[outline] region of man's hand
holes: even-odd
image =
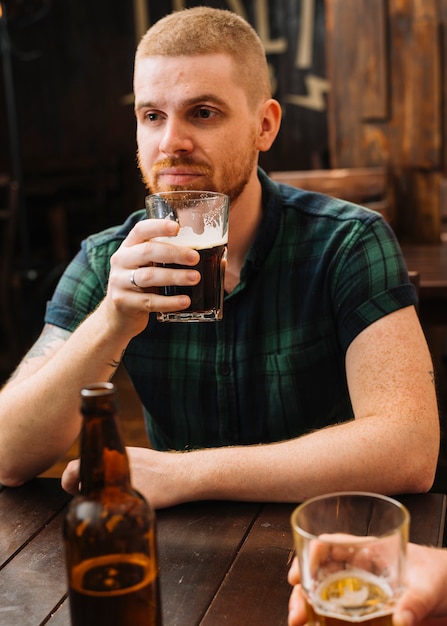
[[[410,543],[408,547],[408,553],[406,583],[406,590],[398,602],[393,615],[393,626],[416,626],[420,624],[427,626],[447,626],[447,551],[418,545]],[[307,619],[303,592],[300,584],[301,580],[298,561],[295,556],[288,574],[288,581],[293,587],[289,602],[289,615],[288,622],[289,626],[303,626]]]
[[[140,447],[126,447],[129,459],[132,486],[138,491],[144,495],[154,509],[169,507],[187,501],[194,500],[194,479],[189,471],[184,471],[184,460],[187,453],[167,452],[162,452]],[[63,489],[73,495],[79,494],[80,474],[80,460],[76,459],[69,462],[62,475],[61,481]]]
[[[61,482],[63,489],[72,495],[76,495],[79,493],[80,479],[79,471],[80,469],[80,459],[76,459],[69,462],[66,467],[63,473],[61,478]]]
[[[156,238],[175,236],[178,232],[179,224],[169,220],[147,219],[137,223],[119,248],[111,258],[109,279],[106,297],[103,303],[110,324],[114,332],[132,337],[137,335],[146,328],[149,312],[168,312],[186,309],[190,304],[190,299],[187,295],[171,296],[159,295],[156,288],[169,285],[190,286],[197,284],[201,277],[199,272],[192,267],[199,262],[199,253],[193,249],[156,240]],[[158,264],[191,266],[191,269],[176,269],[158,266]]]

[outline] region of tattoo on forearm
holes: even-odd
[[[41,335],[25,356],[25,361],[32,358],[46,355],[53,347],[54,342],[61,340],[59,339],[67,340],[71,333],[67,330],[56,327],[49,327],[44,329]]]
[[[115,370],[118,368],[121,362],[125,352],[125,350],[123,350],[119,359],[119,360],[112,359],[108,364],[111,367]],[[116,371],[112,372],[109,378],[109,382],[112,379],[115,373],[115,372]]]
[[[18,377],[22,365],[30,361],[35,358],[43,357],[51,353],[54,349],[56,343],[60,345],[61,344],[61,340],[66,341],[71,334],[71,332],[54,326],[45,326],[41,334],[34,344],[25,355],[19,365],[11,375],[9,380],[13,380]]]
[[[435,374],[433,370],[431,370],[430,369],[429,374],[431,378],[432,384],[435,385]]]

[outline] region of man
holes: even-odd
[[[418,624],[443,626],[447,625],[447,596],[445,591],[447,583],[447,551],[409,543],[408,554],[406,585],[406,591],[398,601],[393,614],[393,626],[414,626]],[[298,561],[295,557],[289,572],[289,582],[294,586],[289,603],[289,626],[303,626],[307,621],[306,611],[301,588]]]
[[[177,234],[176,222],[144,219],[144,212],[135,213],[122,225],[89,238],[65,273],[47,309],[46,324],[38,340],[0,396],[0,483],[18,485],[52,465],[69,447],[80,430],[78,390],[87,383],[111,378],[122,358],[144,406],[149,434],[154,449],[129,448],[134,483],[157,508],[193,499],[223,499],[297,501],[329,490],[360,489],[386,493],[426,491],[433,481],[439,447],[439,428],[431,359],[414,307],[416,298],[392,232],[377,214],[342,202],[273,183],[258,167],[258,153],[269,150],[279,130],[281,105],[271,97],[264,49],[254,30],[234,13],[200,6],[168,15],[152,27],[141,41],[136,54],[134,84],[139,166],[149,193],[169,189],[217,190],[231,196],[224,321],[204,324],[157,323],[155,312],[187,309],[189,297],[157,295],[156,286],[197,284],[198,252],[153,240],[157,237]],[[72,461],[63,474],[63,486],[73,493],[78,487],[78,464]],[[155,268],[155,263],[178,264],[191,269]]]

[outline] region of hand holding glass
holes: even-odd
[[[190,322],[195,321],[213,321],[223,319],[224,280],[228,235],[229,199],[227,195],[208,191],[173,191],[154,194],[146,197],[147,217],[153,219],[171,219],[177,221],[181,227],[176,237],[157,238],[157,241],[166,241],[172,244],[186,246],[196,249],[200,255],[200,260],[196,268],[201,274],[201,281],[193,287],[177,286],[167,286],[159,289],[159,293],[167,296],[185,294],[191,297],[191,304],[188,309],[172,313],[157,313],[158,321]],[[164,265],[164,267],[182,267],[177,265]]]
[[[345,626],[349,623],[360,623],[364,626],[391,626],[393,607],[403,590],[404,569],[409,527],[409,513],[397,500],[375,494],[356,492],[341,492],[311,499],[299,506],[293,513],[291,519],[296,551],[300,567],[302,588],[304,592],[309,625],[328,626]]]

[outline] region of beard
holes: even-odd
[[[229,196],[231,202],[238,198],[246,186],[254,169],[257,165],[258,155],[254,135],[250,141],[249,147],[245,150],[245,154],[235,159],[230,158],[224,163],[222,172],[217,180],[212,167],[205,163],[201,163],[188,156],[181,156],[177,158],[166,158],[154,163],[149,173],[145,168],[139,150],[137,154],[138,166],[145,186],[150,194],[165,191],[195,190],[220,192]],[[185,166],[201,175],[200,180],[189,185],[160,185],[159,172],[167,168]]]

